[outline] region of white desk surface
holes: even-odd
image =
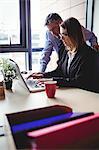
[[[68,106],[72,108],[74,112],[95,112],[95,113],[99,112],[99,94],[98,94],[91,92],[79,89],[71,88],[66,88],[64,89],[57,89],[56,92],[55,98],[51,99],[47,98],[45,91],[41,92],[33,93],[26,95],[21,95],[16,92],[12,92],[6,91],[5,100],[0,100],[0,125],[4,125],[4,116],[6,113],[10,113],[27,110],[44,107],[47,106],[58,104],[64,105]],[[7,144],[6,137],[7,136],[4,136],[0,137],[0,150],[7,150],[9,149]]]

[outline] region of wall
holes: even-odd
[[[98,38],[98,44],[99,42],[99,14],[98,16],[99,10],[99,0],[95,0],[94,12],[93,21],[93,31]]]
[[[45,20],[46,16],[50,13],[55,12],[60,14],[63,19],[64,20],[70,17],[75,17],[79,20],[81,24],[85,26],[86,9],[86,0],[48,0],[50,1],[46,0],[48,1],[44,0],[40,0],[40,6],[41,12],[42,20]]]

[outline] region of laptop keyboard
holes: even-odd
[[[26,81],[27,85],[28,85],[33,88],[37,88],[44,87],[44,83],[38,82],[37,80],[29,79],[27,80]]]

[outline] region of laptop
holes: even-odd
[[[14,86],[15,91],[17,88],[17,92],[19,89],[19,92],[23,90],[23,92],[33,93],[36,92],[44,91],[45,89],[44,81],[48,81],[53,79],[52,78],[48,78],[36,79],[32,79],[34,78],[27,79],[28,75],[29,76],[28,72],[25,76],[24,74],[22,75],[20,71],[20,69],[17,63],[11,59],[9,59],[9,61],[13,66],[16,70],[16,74],[17,72],[18,79],[16,79]],[[44,83],[41,82],[42,80],[43,82]]]

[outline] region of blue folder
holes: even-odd
[[[12,131],[14,134],[17,133],[25,131],[34,130],[40,129],[41,128],[46,127],[60,123],[61,123],[72,120],[84,117],[91,115],[93,115],[93,114],[92,112],[88,113],[83,113],[79,112],[81,113],[75,112],[74,113],[72,112],[64,114],[63,114],[50,117],[37,120],[29,122],[18,124],[14,125],[11,127]]]

